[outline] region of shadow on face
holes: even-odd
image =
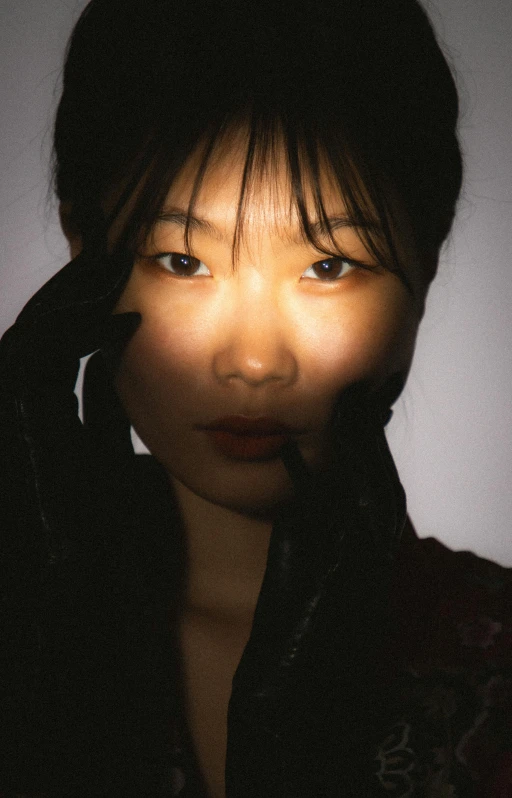
[[[304,201],[315,242],[305,235],[283,151],[261,160],[247,181],[245,133],[222,142],[208,162],[199,185],[196,179],[201,160],[200,149],[185,165],[171,187],[160,213],[135,260],[133,271],[116,310],[141,312],[142,323],[125,351],[117,376],[117,387],[128,416],[141,439],[174,479],[208,501],[243,512],[264,512],[289,497],[290,486],[282,461],[267,448],[248,447],[248,438],[223,442],[204,427],[227,417],[264,418],[286,426],[309,466],[319,470],[328,460],[330,419],[337,397],[352,384],[365,379],[377,388],[393,373],[409,371],[422,304],[397,275],[382,265],[368,248],[325,163],[320,174],[324,218],[319,218],[312,185],[304,184]],[[412,249],[407,262],[407,235],[404,231],[402,253],[413,285],[421,280]],[[376,216],[369,223],[378,228]]]

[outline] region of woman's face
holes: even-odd
[[[116,311],[139,311],[143,322],[127,346],[117,376],[117,388],[128,415],[139,436],[172,477],[202,498],[243,513],[267,513],[291,495],[289,478],[272,442],[280,440],[264,424],[257,437],[237,437],[232,429],[212,431],[203,428],[227,417],[266,418],[288,427],[308,465],[320,469],[329,457],[329,420],[338,394],[354,382],[370,378],[378,388],[392,373],[409,367],[420,313],[416,302],[397,276],[378,266],[346,219],[345,207],[325,174],[322,182],[327,215],[338,220],[335,239],[350,260],[332,259],[302,239],[296,212],[290,210],[290,192],[285,168],[278,168],[274,179],[253,186],[248,194],[241,245],[233,265],[232,249],[244,156],[236,147],[210,163],[195,204],[191,232],[191,256],[185,256],[184,225],[197,164],[191,160],[170,189],[161,217],[139,256]]]

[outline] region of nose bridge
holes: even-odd
[[[245,275],[232,281],[232,289],[229,293],[229,308],[225,326],[226,332],[215,358],[215,371],[219,379],[238,379],[254,386],[271,381],[282,384],[288,384],[294,380],[297,370],[297,365],[291,334],[291,327],[281,302],[278,282],[272,279],[272,275],[263,275],[254,271],[246,271]]]

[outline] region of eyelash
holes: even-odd
[[[177,252],[170,252],[166,253],[159,253],[149,259],[159,264],[172,275],[181,279],[190,278],[198,276],[211,276],[207,266],[202,261],[192,256]],[[354,269],[362,269],[372,271],[373,267],[348,258],[329,256],[315,262],[308,267],[302,276],[303,277],[312,269],[316,266],[332,264],[338,262],[343,265],[347,265],[351,267],[349,273]],[[179,259],[180,262],[189,261],[191,266],[195,261],[198,265],[194,274],[177,274],[161,262],[166,258],[173,258],[173,256]],[[320,282],[338,282],[346,276],[345,273],[334,277],[328,276],[325,280],[318,276],[305,278]],[[196,271],[202,266],[208,270],[208,275],[198,275]]]
[[[174,276],[184,278],[197,276],[196,274],[184,275],[176,274],[173,272],[162,263],[160,262],[165,258],[172,258],[173,256],[177,258],[181,261],[189,261],[194,262],[195,260],[198,264],[203,266],[207,269],[206,265],[202,262],[192,256],[191,256],[184,253],[172,252],[169,253],[160,253],[150,258],[154,261],[161,265]],[[208,275],[200,275],[203,276],[209,276],[210,272]]]

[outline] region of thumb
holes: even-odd
[[[98,351],[89,358],[85,371],[82,390],[83,404],[84,427],[91,442],[97,450],[108,456],[109,461],[114,459],[122,460],[133,455],[133,449],[130,433],[130,422],[124,411],[113,383],[113,372],[105,358],[103,352]]]
[[[118,365],[121,354],[128,342],[139,326],[142,318],[140,314],[135,312],[128,312],[126,313],[111,315],[104,320],[98,335],[99,344],[106,364],[111,372],[114,372]]]
[[[107,317],[102,323],[99,332],[98,339],[101,344],[101,348],[104,348],[110,344],[117,345],[125,345],[138,327],[142,318],[140,313],[134,312],[125,312],[127,313],[114,314]]]

